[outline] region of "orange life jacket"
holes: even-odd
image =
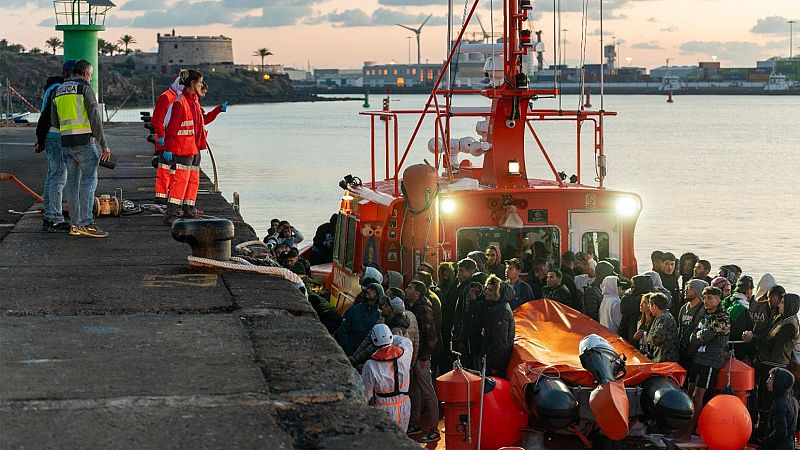
[[[193,100],[182,95],[172,104],[172,113],[166,128],[165,148],[177,156],[190,156],[198,153],[196,142],[196,120],[193,113]]]

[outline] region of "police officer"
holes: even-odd
[[[100,160],[107,161],[111,156],[103,130],[102,119],[95,94],[89,83],[93,75],[93,67],[88,60],[78,60],[73,68],[72,75],[58,88],[54,97],[51,112],[52,126],[59,129],[61,136],[61,143],[66,160],[68,172],[66,189],[71,223],[69,234],[74,236],[107,237],[108,233],[101,230],[93,223],[93,208],[97,183],[97,168]],[[102,153],[98,155],[98,146],[102,149]]]

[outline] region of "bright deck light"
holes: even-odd
[[[615,208],[618,213],[623,216],[631,216],[637,213],[639,209],[639,203],[635,198],[627,196],[623,196],[616,199]]]
[[[508,163],[508,173],[509,175],[518,176],[520,175],[520,164],[518,160],[509,160]]]
[[[448,214],[454,212],[456,208],[456,204],[453,200],[448,198],[449,199],[443,199],[440,204],[441,209],[443,213]]]

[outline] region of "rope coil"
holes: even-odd
[[[274,267],[251,265],[243,264],[241,258],[232,258],[232,261],[222,261],[206,258],[198,257],[190,255],[188,259],[190,267],[201,268],[210,268],[234,270],[257,273],[282,278],[294,284],[303,294],[307,296],[305,286],[301,278],[296,274],[287,269],[280,267]]]

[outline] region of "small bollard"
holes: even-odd
[[[232,222],[226,219],[185,219],[177,220],[172,224],[171,231],[172,237],[177,241],[190,244],[193,256],[223,261],[229,260],[231,256],[231,247],[234,234],[234,226]]]

